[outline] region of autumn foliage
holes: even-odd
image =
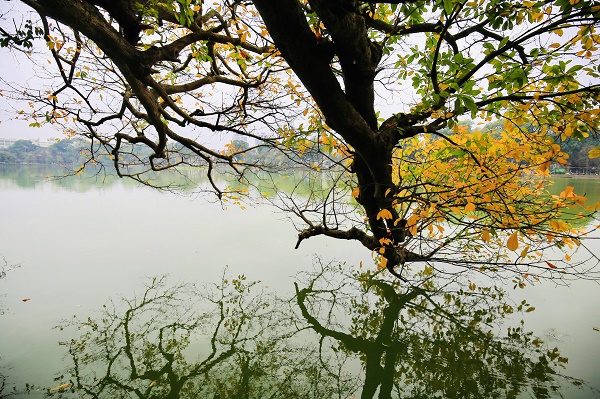
[[[225,171],[234,173],[243,184],[280,173],[327,173],[329,188],[301,200],[282,195],[278,206],[290,212],[299,223],[299,242],[317,235],[361,242],[394,276],[407,280],[404,268],[415,262],[447,272],[457,266],[489,272],[510,271],[521,284],[529,278],[591,275],[590,264],[581,256],[574,262],[570,251],[580,247],[586,224],[596,207],[570,188],[555,196],[548,192],[551,165],[569,163],[560,143],[597,135],[600,122],[600,65],[598,58],[600,3],[586,0],[513,1],[509,0],[452,0],[390,1],[326,0],[178,1],[23,0],[37,15],[5,13],[0,37],[2,46],[25,53],[29,60],[40,61],[36,39],[46,43],[47,77],[39,86],[24,88],[3,81],[3,95],[27,101],[17,118],[29,119],[31,126],[54,124],[70,135],[84,136],[93,143],[85,166],[100,161],[99,151],[109,152],[116,173],[152,185],[152,172],[199,167],[208,175],[211,189],[222,200],[232,197],[237,201],[247,192],[218,182],[215,176]],[[473,119],[475,128],[465,128],[464,121]],[[590,152],[591,158],[600,155],[598,147]]]

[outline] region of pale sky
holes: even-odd
[[[31,122],[15,120],[16,111],[25,108],[26,104],[15,103],[15,101],[7,98],[4,96],[0,96],[0,137],[7,138],[38,139],[45,139],[61,137],[63,133],[54,129],[50,126],[44,126],[40,128],[28,127]],[[33,64],[25,59],[23,54],[16,52],[12,52],[5,48],[0,48],[0,90],[7,90],[5,82],[14,82],[22,84],[29,81],[30,85],[35,78],[35,72],[32,68]],[[28,7],[19,1],[0,1],[0,17],[5,20],[1,24],[8,27],[14,17],[18,22],[24,12],[28,12]]]

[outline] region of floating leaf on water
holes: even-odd
[[[65,389],[73,385],[72,383],[66,383],[50,389],[50,391],[56,391]]]

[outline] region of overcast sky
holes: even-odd
[[[13,100],[9,99],[5,96],[0,96],[0,137],[6,138],[43,139],[62,137],[62,133],[49,126],[44,126],[40,128],[29,127],[30,121],[25,121],[15,120],[16,112],[20,109],[24,109],[27,105],[23,103],[17,103]],[[35,78],[35,72],[32,68],[33,64],[29,62],[25,59],[24,55],[17,52],[12,52],[5,48],[0,48],[0,90],[7,91],[6,82],[14,82],[21,85],[27,82],[31,83]],[[13,0],[2,0],[0,3],[0,24],[8,29],[14,30],[13,19],[15,19],[17,24],[24,15],[29,12],[27,7],[19,1]]]

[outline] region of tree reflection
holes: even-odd
[[[428,268],[416,274],[416,284],[407,288],[398,280],[385,279],[384,272],[349,272],[347,266],[328,264],[303,277],[305,288],[296,283],[296,299],[303,318],[316,333],[329,339],[330,350],[354,354],[360,359],[365,374],[361,398],[442,398],[515,398],[526,392],[537,398],[547,398],[568,384],[582,385],[581,381],[559,375],[558,370],[568,361],[554,348],[549,348],[540,340],[524,329],[523,321],[512,327],[501,327],[514,313],[534,311],[532,307],[524,301],[518,304],[510,304],[503,290],[495,286],[489,287],[478,286],[475,282],[442,279],[433,276],[433,269]]]
[[[525,301],[511,306],[500,288],[435,278],[429,268],[416,274],[419,283],[409,288],[402,287],[397,279],[388,280],[379,272],[350,271],[347,265],[318,263],[317,269],[300,277],[292,300],[285,300],[260,290],[257,283],[249,282],[242,276],[230,280],[224,276],[221,283],[199,287],[189,284],[168,285],[166,277],[154,278],[140,296],[106,305],[98,317],[64,322],[59,328],[77,329],[77,337],[61,344],[67,348],[70,364],[57,379],[57,387],[48,391],[49,396],[97,398],[204,398],[212,399],[250,398],[346,398],[359,394],[364,398],[515,398],[526,392],[536,398],[545,398],[560,390],[561,384],[581,382],[560,376],[558,369],[568,361],[524,329],[522,322],[513,327],[502,327],[502,322],[514,314],[533,310]]]
[[[231,280],[224,277],[220,284],[196,287],[187,283],[168,288],[165,277],[154,279],[141,296],[105,306],[100,318],[65,322],[60,327],[79,329],[79,337],[62,343],[67,349],[71,364],[56,380],[61,384],[49,392],[51,396],[70,397],[76,393],[78,397],[105,398],[242,398],[340,398],[349,396],[357,384],[339,369],[337,374],[327,373],[314,361],[315,351],[289,341],[292,334],[286,319],[275,305],[275,297],[257,291],[256,283],[248,283],[242,275]]]
[[[2,354],[0,354],[0,399],[7,399],[13,396],[12,395],[24,392],[28,392],[35,387],[27,385],[24,390],[18,390],[14,383],[10,381],[10,375],[11,365],[5,362]],[[15,269],[20,268],[19,264],[9,264],[3,256],[0,256],[0,281],[7,278],[7,274]],[[4,316],[9,310],[4,303],[5,294],[0,294],[0,316]]]

